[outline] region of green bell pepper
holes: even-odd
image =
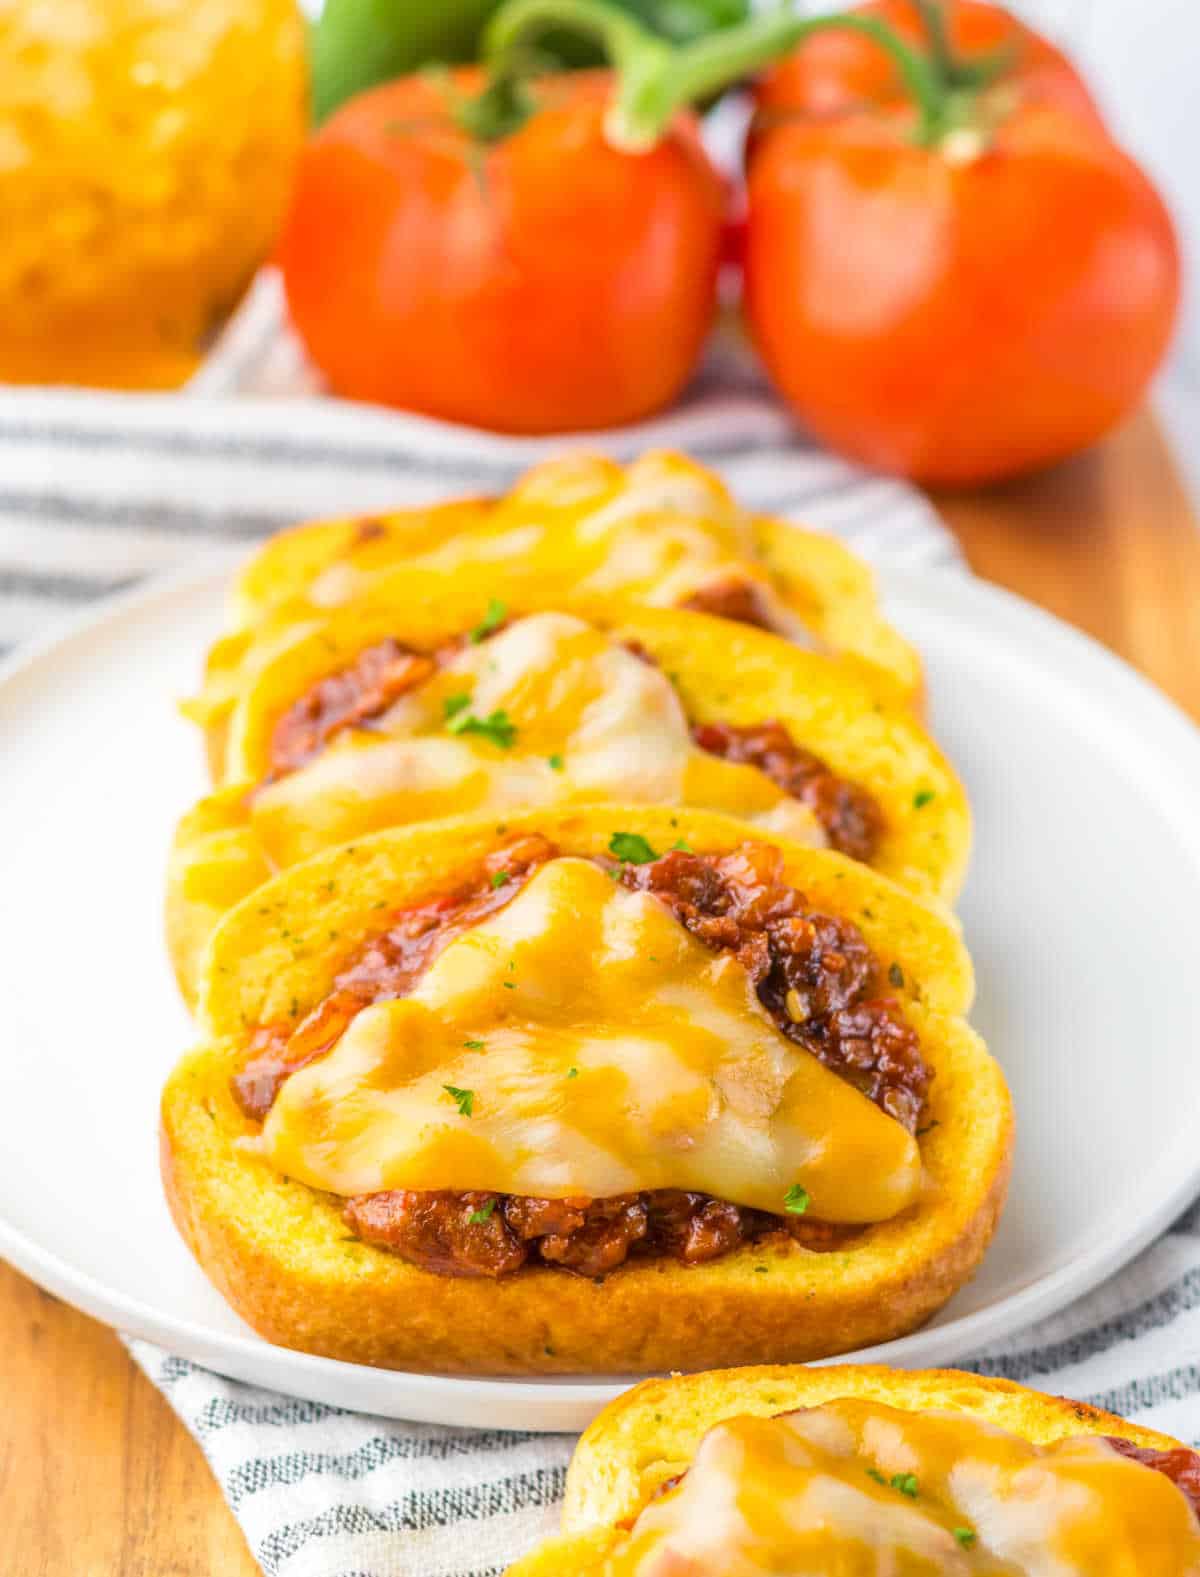
[[[377,83],[418,70],[427,64],[476,60],[483,30],[501,0],[325,0],[324,9],[311,34],[311,61],[314,117],[318,123],[350,96]],[[751,0],[614,0],[660,36],[674,43],[683,43],[746,19]],[[539,50],[568,68],[599,63],[603,58],[590,41],[559,28],[538,39]]]

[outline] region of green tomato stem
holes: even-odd
[[[491,20],[484,38],[485,55],[495,73],[509,72],[529,34],[554,23],[588,34],[602,45],[618,77],[618,90],[606,124],[611,142],[630,151],[643,151],[655,145],[678,110],[720,92],[794,49],[805,38],[820,31],[849,31],[869,37],[894,60],[918,109],[917,141],[934,144],[943,129],[946,90],[935,67],[882,20],[846,12],[804,19],[787,10],[775,9],[676,48],[666,44],[629,15],[600,0],[508,0]]]

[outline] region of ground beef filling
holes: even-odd
[[[880,995],[879,967],[860,932],[848,921],[807,911],[803,896],[784,882],[782,854],[771,845],[749,844],[722,857],[679,850],[644,864],[605,862],[623,886],[653,894],[705,946],[735,953],[779,1028],[910,1130],[918,1126],[931,1076],[914,1033],[893,1002]],[[791,1237],[811,1249],[837,1248],[857,1231],[799,1217],[782,1218],[696,1193],[668,1190],[598,1199],[540,1199],[476,1192],[394,1190],[348,1200],[344,1218],[358,1236],[428,1270],[450,1275],[498,1277],[532,1262],[558,1266],[582,1275],[602,1276],[631,1257],[670,1255],[685,1263],[702,1263],[764,1236]],[[456,892],[399,913],[335,981],[334,990],[299,1026],[260,1030],[251,1060],[233,1080],[234,1093],[246,1114],[259,1121],[267,1115],[285,1078],[330,1049],[355,1014],[372,1002],[405,995],[446,942],[505,903],[557,849],[535,835],[494,852]]]
[[[669,1255],[687,1265],[716,1259],[743,1244],[770,1236],[794,1239],[812,1251],[835,1249],[858,1234],[854,1229],[793,1217],[786,1220],[691,1191],[663,1190],[594,1199],[541,1199],[476,1192],[419,1192],[398,1190],[351,1199],[345,1207],[345,1221],[362,1240],[389,1250],[422,1268],[446,1275],[496,1278],[532,1263],[560,1267],[584,1276],[600,1278],[629,1259]]]
[[[367,727],[403,695],[429,680],[464,644],[461,639],[451,641],[431,654],[420,653],[388,638],[363,650],[351,665],[320,680],[283,712],[272,731],[267,785],[313,760],[337,735],[348,729]],[[869,791],[835,775],[820,757],[796,743],[784,725],[770,721],[754,725],[703,724],[692,727],[693,743],[708,753],[759,769],[784,792],[809,807],[825,831],[833,848],[863,862],[872,860],[884,825],[879,807]],[[635,640],[624,644],[642,660],[654,665],[654,658]]]
[[[693,727],[692,738],[701,749],[728,760],[757,767],[789,796],[808,806],[825,831],[832,847],[854,859],[868,863],[875,854],[883,828],[883,817],[875,798],[865,789],[834,774],[820,757],[796,743],[786,728],[775,720],[743,727],[726,724],[704,724]]]
[[[360,727],[383,713],[402,695],[428,680],[438,668],[438,657],[415,652],[390,638],[364,649],[351,665],[322,679],[284,711],[276,723],[271,736],[269,783],[311,761],[336,735],[349,728]]]
[[[772,632],[778,633],[763,592],[754,582],[732,577],[725,580],[713,582],[699,587],[679,605],[682,610],[702,613]]]
[[[233,1093],[244,1113],[258,1122],[266,1118],[285,1079],[331,1049],[356,1014],[371,1003],[406,996],[433,959],[450,940],[508,902],[537,868],[558,852],[547,839],[533,836],[516,840],[486,857],[472,876],[453,891],[394,914],[390,928],[369,940],[351,964],[335,977],[330,994],[298,1024],[266,1025],[252,1038],[250,1059],[232,1081]]]

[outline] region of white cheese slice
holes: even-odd
[[[809,1193],[813,1218],[850,1224],[887,1219],[916,1200],[922,1174],[917,1145],[905,1129],[778,1030],[738,961],[704,947],[651,895],[627,891],[591,860],[563,856],[541,867],[507,906],[445,946],[408,998],[372,1005],[357,1015],[332,1051],[288,1079],[264,1126],[260,1147],[276,1168],[316,1188],[347,1196],[395,1188],[489,1190],[540,1197],[606,1197],[639,1189],[688,1188],[783,1216],[787,1192],[797,1182]],[[469,1116],[449,1090],[471,1091]]]
[[[431,679],[401,698],[369,728],[343,732],[314,760],[255,794],[250,814],[270,860],[283,868],[327,847],[383,827],[471,812],[503,814],[518,808],[601,801],[684,804],[726,811],[760,823],[768,830],[819,845],[825,838],[810,810],[787,795],[755,768],[718,759],[693,746],[681,700],[667,676],[585,621],[559,612],[522,617],[483,643],[467,646]],[[512,734],[475,728],[501,713]]]
[[[1200,1570],[1200,1528],[1184,1496],[1163,1474],[1122,1457],[1101,1439],[1076,1438],[1041,1447],[963,1413],[910,1413],[865,1400],[847,1399],[773,1418],[734,1417],[706,1434],[681,1485],[649,1503],[605,1570],[608,1577],[674,1577],[683,1573],[721,1573],[723,1577],[762,1577],[771,1573],[845,1573],[849,1577],[1176,1577],[1195,1577]]]

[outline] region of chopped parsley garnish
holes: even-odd
[[[504,989],[516,990],[516,982],[507,980],[502,982]]]
[[[784,1204],[786,1211],[793,1214],[802,1215],[807,1211],[810,1201],[810,1194],[799,1184],[793,1184],[788,1190],[784,1199]]]
[[[448,721],[456,716],[469,706],[471,698],[469,692],[460,692],[447,697],[443,701],[444,718]]]
[[[574,1079],[578,1077],[579,1071],[577,1067],[571,1067],[567,1073],[567,1079]]]
[[[472,644],[478,644],[497,629],[507,618],[507,608],[505,603],[494,597],[489,599],[485,613],[481,620],[469,633],[469,638]]]
[[[872,1467],[866,1469],[867,1475],[876,1482],[886,1487],[887,1481],[884,1475],[877,1469]]]
[[[953,1536],[960,1546],[965,1549],[970,1548],[976,1541],[978,1536],[974,1530],[964,1527],[957,1527],[952,1530]]]
[[[894,961],[890,966],[888,972],[888,977],[890,984],[898,989],[903,987],[905,983],[905,979],[902,968]]]
[[[547,758],[547,763],[554,771],[563,771],[565,766],[564,756],[560,753],[554,753]]]
[[[916,1476],[911,1473],[894,1475],[890,1481],[891,1487],[910,1498],[916,1498],[918,1494],[918,1481]]]
[[[671,846],[672,851],[692,852],[691,848],[685,838],[679,837]]]
[[[610,837],[609,852],[620,861],[639,865],[657,860],[658,855],[645,837],[638,833],[616,832]]]
[[[492,889],[497,889],[507,884],[511,881],[511,873],[505,870],[501,870],[493,873],[490,878],[490,885]]]
[[[456,1103],[460,1116],[471,1117],[473,1110],[474,1090],[463,1089],[446,1084],[442,1088]]]
[[[463,1045],[466,1049],[479,1050],[484,1049],[486,1043],[482,1040],[473,1039],[464,1041]]]
[[[495,1197],[488,1199],[485,1204],[471,1213],[468,1218],[468,1224],[480,1224],[487,1221],[493,1213],[496,1203]]]
[[[450,733],[457,735],[468,733],[480,735],[489,739],[500,748],[507,749],[512,747],[517,735],[517,729],[504,709],[496,709],[485,718],[480,718],[459,708],[447,719],[447,726]]]
[[[926,789],[917,792],[913,798],[913,804],[914,808],[919,810],[932,801],[935,797],[934,791]]]

